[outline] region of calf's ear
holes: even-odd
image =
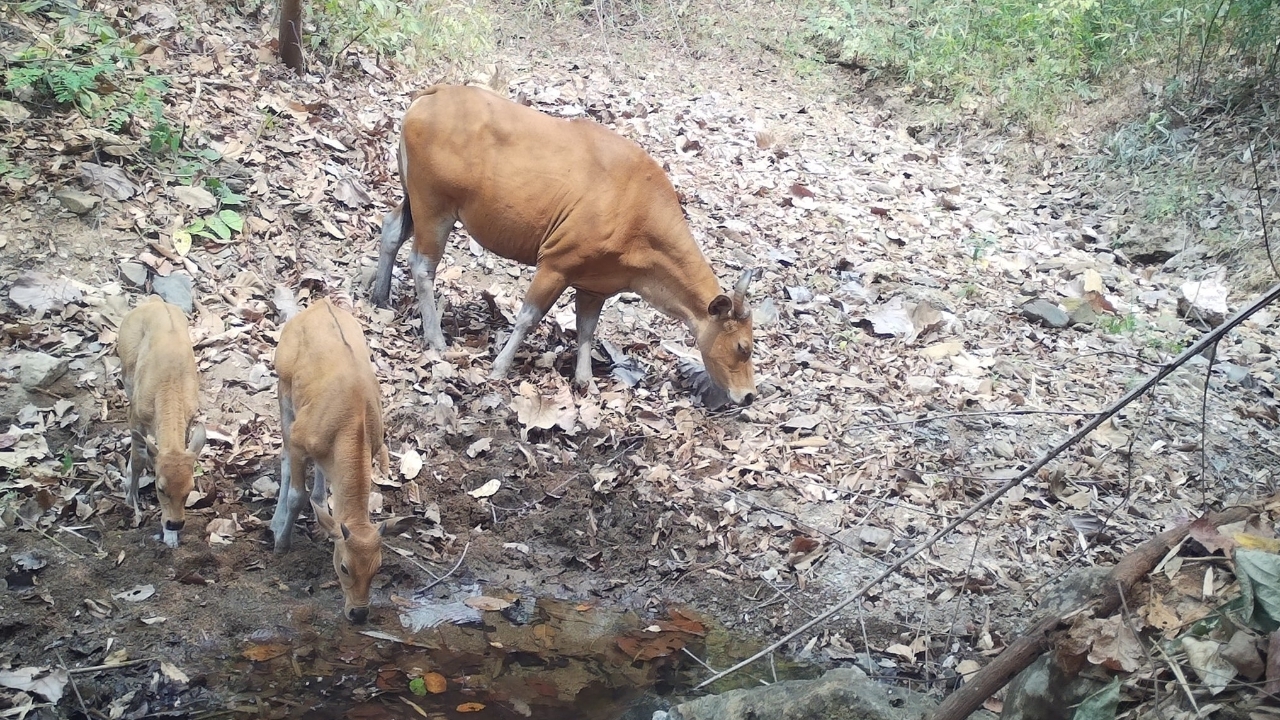
[[[190,437],[188,447],[188,451],[193,454],[198,455],[201,451],[206,443],[206,431],[203,424],[195,424],[190,431]]]
[[[384,536],[394,535],[408,529],[416,522],[416,518],[412,516],[404,517],[391,517],[379,524],[378,529],[380,536]]]
[[[317,522],[326,533],[331,537],[335,539],[345,539],[344,531],[346,527],[340,527],[326,507],[322,507],[318,505],[313,501],[311,506]]]
[[[715,297],[708,305],[708,314],[712,317],[718,320],[724,320],[728,319],[732,316],[734,307],[733,301],[728,295],[720,294]]]

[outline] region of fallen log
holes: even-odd
[[[1188,522],[1154,536],[1125,555],[1112,569],[1095,594],[1086,600],[1042,620],[1009,646],[990,663],[976,673],[959,689],[947,697],[934,712],[931,720],[963,720],[980,708],[987,698],[1002,688],[1015,676],[1052,646],[1050,635],[1083,610],[1098,618],[1108,617],[1121,607],[1122,599],[1138,581],[1147,576],[1167,553],[1189,533],[1192,523]],[[1247,505],[1205,515],[1204,521],[1215,527],[1245,520],[1257,510]]]

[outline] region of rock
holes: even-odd
[[[889,549],[893,542],[894,536],[891,531],[881,528],[868,526],[861,529],[858,535],[858,539],[867,547],[879,552],[883,552]]]
[[[1214,328],[1225,321],[1228,311],[1227,299],[1228,289],[1218,280],[1211,280],[1185,282],[1179,289],[1178,314],[1194,321],[1199,320]]]
[[[120,270],[122,275],[134,286],[139,288],[144,287],[149,274],[148,268],[142,263],[127,261],[120,263]]]
[[[1102,682],[1080,675],[1071,676],[1052,662],[1052,653],[1042,656],[1018,675],[1006,688],[1004,705],[1000,716],[1000,720],[1069,720],[1075,715],[1075,706],[1106,685]]]
[[[19,357],[19,377],[21,385],[28,391],[47,388],[55,382],[66,372],[69,361],[43,353],[29,352]]]
[[[867,184],[867,188],[871,191],[884,196],[893,197],[898,195],[898,191],[894,186],[881,182],[872,182]]]
[[[5,100],[0,100],[0,120],[6,120],[12,123],[16,123],[24,121],[30,116],[30,112],[21,104]]]
[[[167,276],[157,276],[152,282],[153,291],[161,296],[165,301],[182,309],[189,316],[193,310],[193,280],[187,274],[175,272]]]
[[[1065,328],[1070,322],[1070,316],[1055,304],[1043,299],[1035,299],[1022,307],[1023,317],[1051,328]]]
[[[933,379],[927,376],[908,376],[906,379],[907,387],[914,393],[920,395],[927,395],[935,392],[941,387],[939,383]]]
[[[1253,683],[1263,676],[1266,668],[1257,649],[1258,638],[1243,630],[1237,630],[1228,643],[1222,647],[1221,652],[1222,657],[1235,667],[1238,673]]]
[[[928,717],[934,709],[934,701],[900,688],[877,684],[857,668],[845,667],[831,670],[818,679],[777,682],[768,686],[734,690],[718,695],[699,698],[678,705],[669,711],[670,720],[911,720]]]
[[[1124,249],[1134,263],[1142,265],[1162,264],[1188,248],[1191,244],[1191,240],[1184,231],[1172,237],[1154,235],[1148,224],[1136,223],[1130,229],[1117,239],[1116,244]]]
[[[1214,367],[1220,372],[1231,382],[1245,388],[1254,388],[1256,384],[1248,368],[1231,363],[1221,362]]]
[[[804,303],[812,301],[814,297],[813,291],[803,286],[792,287],[788,286],[785,289],[790,299],[795,302]]]
[[[1205,259],[1208,255],[1207,249],[1200,245],[1194,245],[1178,252],[1163,262],[1163,269],[1168,272],[1174,272],[1179,270],[1203,266]]]
[[[1069,314],[1069,325],[1093,325],[1096,321],[1096,313],[1091,305],[1087,302],[1083,300],[1075,298],[1069,298],[1063,302]]]
[[[64,189],[57,192],[56,196],[64,208],[78,215],[84,215],[94,208],[102,200],[97,196],[73,189]]]

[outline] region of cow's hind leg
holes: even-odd
[[[375,305],[385,307],[389,305],[392,274],[396,256],[400,248],[413,232],[413,222],[408,200],[407,199],[385,216],[382,228],[378,267],[375,277],[371,297]]]
[[[270,526],[273,533],[275,553],[286,552],[291,545],[293,527],[299,514],[293,509],[298,503],[298,498],[305,499],[304,474],[306,459],[305,455],[294,452],[292,445],[292,428],[295,417],[295,412],[291,398],[282,393],[280,400],[282,433],[281,467],[277,502]]]

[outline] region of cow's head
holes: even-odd
[[[162,536],[164,543],[174,549],[179,545],[179,533],[185,525],[185,503],[194,487],[194,466],[207,438],[204,425],[196,424],[191,428],[186,447],[159,449],[150,438],[146,439],[149,453],[154,460],[157,496],[161,512]]]
[[[742,405],[750,404],[754,400],[756,392],[752,360],[753,344],[752,313],[746,302],[746,291],[756,272],[753,268],[744,271],[731,296],[721,293],[711,300],[707,308],[708,320],[700,330],[697,342],[708,375],[728,396],[732,402]]]
[[[318,523],[334,540],[333,564],[344,596],[344,615],[353,623],[364,623],[368,618],[372,581],[382,565],[381,545],[383,536],[388,532],[394,532],[399,520],[393,518],[376,525],[366,522],[349,525],[337,522],[326,508],[317,506],[313,501],[312,506]]]

